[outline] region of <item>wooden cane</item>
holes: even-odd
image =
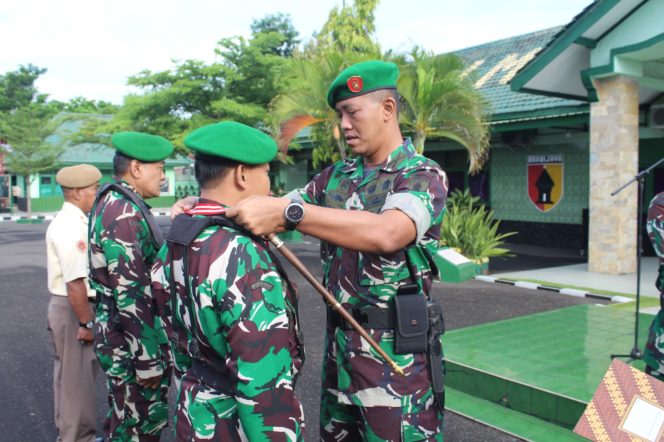
[[[304,277],[323,297],[326,302],[334,308],[343,318],[348,323],[374,348],[399,376],[405,377],[405,373],[375,341],[368,333],[353,317],[316,278],[304,265],[291,250],[286,247],[281,239],[273,233],[266,236],[279,251]]]

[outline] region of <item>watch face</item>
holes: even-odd
[[[286,218],[290,221],[294,222],[298,222],[303,218],[304,214],[304,212],[303,207],[297,204],[293,204],[289,205],[286,211]]]

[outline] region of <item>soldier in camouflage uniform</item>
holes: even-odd
[[[162,318],[154,314],[156,307],[150,291],[150,270],[163,239],[143,199],[159,196],[164,175],[163,170],[164,161],[173,151],[172,144],[162,137],[132,132],[121,132],[113,135],[112,142],[117,151],[114,158],[114,172],[119,181],[101,189],[91,213],[90,226],[90,281],[97,294],[95,333],[95,350],[100,363],[107,376],[110,409],[105,426],[106,438],[115,441],[157,441],[168,420],[167,395],[171,372],[167,338]]]
[[[651,202],[648,210],[647,225],[647,230],[653,247],[659,259],[658,277],[656,281],[656,286],[660,293],[660,310],[652,322],[643,358],[646,363],[646,372],[658,377],[664,380],[664,191],[655,196]]]
[[[402,138],[398,123],[397,66],[391,63],[369,61],[352,66],[342,72],[332,84],[328,93],[328,104],[337,111],[348,146],[356,156],[326,168],[303,189],[287,195],[292,201],[276,198],[253,198],[243,201],[228,211],[227,215],[257,234],[265,234],[286,226],[320,238],[325,285],[407,374],[404,378],[393,373],[388,365],[335,312],[328,310],[321,400],[320,435],[322,441],[414,441],[443,439],[442,392],[442,353],[439,348],[437,364],[427,363],[427,353],[396,354],[394,348],[394,324],[390,323],[392,303],[400,288],[414,281],[422,292],[428,293],[432,283],[432,266],[426,255],[436,253],[447,193],[447,176],[436,163],[416,153],[410,141]],[[432,387],[432,376],[440,379],[437,396]],[[432,337],[440,347],[440,335]],[[293,210],[300,203],[301,210]]]
[[[303,362],[303,351],[298,334],[296,293],[263,238],[256,237],[229,220],[221,218],[227,207],[250,195],[267,195],[270,189],[269,166],[277,151],[275,141],[258,130],[233,122],[222,122],[197,129],[185,138],[185,145],[196,153],[195,173],[202,195],[193,209],[174,219],[166,245],[161,249],[152,271],[153,291],[159,298],[169,298],[174,313],[171,340],[177,371],[182,373],[176,411],[176,433],[178,441],[302,441],[304,425],[302,406],[294,391],[295,380]],[[192,232],[182,228],[202,219],[203,225],[184,240],[181,232]],[[222,221],[222,225],[208,225],[204,219]]]

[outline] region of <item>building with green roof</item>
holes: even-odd
[[[111,181],[113,173],[112,166],[115,150],[107,145],[98,143],[82,143],[76,144],[67,140],[68,136],[80,130],[86,118],[98,118],[105,119],[111,117],[95,115],[73,115],[73,118],[67,119],[47,141],[54,143],[65,143],[65,150],[60,156],[57,164],[50,170],[37,174],[32,181],[29,189],[25,189],[24,181],[12,176],[12,185],[20,196],[14,197],[12,202],[20,210],[26,210],[26,192],[30,191],[32,211],[38,212],[59,210],[64,200],[62,196],[62,190],[55,180],[55,175],[60,168],[83,163],[91,164],[99,168],[103,175],[102,183]],[[166,159],[164,171],[166,178],[161,195],[148,201],[152,207],[170,207],[177,197],[197,192],[191,170],[192,160],[185,157],[180,156]]]
[[[448,174],[451,190],[468,188],[486,202],[501,221],[502,230],[519,232],[510,241],[578,250],[580,254],[588,254],[591,271],[611,273],[635,272],[637,209],[636,185],[613,198],[611,192],[664,157],[664,35],[657,17],[664,17],[664,2],[636,0],[595,0],[567,25],[491,42],[456,51],[466,64],[466,73],[488,102],[492,135],[489,161],[477,175],[468,176],[468,157],[463,147],[445,139],[426,138],[425,154],[439,163]],[[277,174],[286,189],[301,186],[313,175],[310,147],[294,153],[295,167],[278,169]],[[664,190],[664,167],[661,163],[644,179],[644,198],[646,205],[654,194]],[[640,223],[645,220],[645,208],[641,213]],[[647,251],[650,247],[646,237],[643,242]]]
[[[456,51],[466,64],[466,72],[489,104],[491,132],[490,158],[479,173],[469,177],[467,153],[462,146],[446,139],[427,138],[425,154],[439,163],[448,174],[451,190],[469,188],[494,210],[503,230],[519,232],[510,241],[573,249],[588,255],[590,270],[611,273],[628,273],[636,270],[636,226],[644,221],[645,209],[637,216],[637,191],[634,185],[614,197],[611,193],[636,175],[664,158],[664,38],[658,18],[664,16],[664,2],[656,0],[595,0],[567,25],[500,40]],[[290,165],[274,164],[272,175],[275,188],[286,190],[302,186],[318,171],[312,167],[312,138],[306,129],[297,136],[301,150],[289,150],[293,161]],[[197,192],[188,159],[181,158],[167,161],[168,188],[158,204],[168,204],[174,197]],[[70,147],[62,156],[60,165],[89,162],[100,167],[108,179],[110,175],[112,151],[104,146],[83,144]],[[53,208],[48,201],[59,193],[54,180],[55,170],[41,175],[30,190],[35,200],[35,210]],[[644,180],[644,200],[646,204],[654,194],[664,190],[664,167],[660,163]]]

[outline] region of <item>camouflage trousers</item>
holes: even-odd
[[[660,377],[664,377],[664,310],[660,309],[660,310],[653,320],[649,330],[649,334],[644,351],[643,360],[651,370],[653,375],[659,375]]]
[[[443,441],[443,415],[436,407],[432,406],[416,413],[404,414],[402,409],[398,407],[365,407],[345,404],[338,402],[336,394],[329,391],[324,391],[321,398],[320,435],[320,440],[326,442],[352,442],[356,441],[381,442]]]
[[[131,359],[126,356],[118,356],[110,346],[98,345],[96,349],[96,354],[102,368],[106,374],[107,380],[109,410],[104,425],[104,434],[108,440],[125,442],[132,441],[146,442],[153,441],[158,441],[161,431],[168,423],[168,410],[167,397],[172,371],[172,366],[168,366],[164,371],[158,388],[150,389],[142,387],[136,383],[136,377]]]
[[[176,437],[178,441],[242,441],[246,439],[241,427],[234,398],[230,396],[222,394],[214,389],[198,383],[195,379],[191,378],[185,374],[180,377],[180,388],[178,392],[175,420]]]
[[[179,441],[197,442],[202,441],[211,442],[244,442],[249,440],[242,426],[238,412],[236,398],[222,393],[218,390],[200,383],[197,379],[185,373],[180,380],[175,418],[176,438]],[[261,429],[266,441],[274,441],[295,442],[288,431],[270,425],[270,420],[267,416],[264,420],[264,428]],[[298,442],[303,441],[302,427],[295,437]]]
[[[109,440],[125,442],[134,441],[158,441],[162,429],[168,425],[168,411],[167,396],[171,373],[168,369],[164,374],[159,387],[155,389],[142,388],[135,381],[129,382],[122,382],[115,378],[107,378],[109,410],[104,427],[105,435]]]
[[[381,361],[376,364],[366,365],[366,361],[356,361],[354,365],[348,363],[340,364],[346,367],[340,374],[338,363],[342,353],[346,359],[352,354],[359,354],[362,350],[360,345],[338,345],[338,341],[332,338],[335,329],[328,326],[325,344],[320,412],[320,440],[324,442],[352,442],[356,441],[385,442],[443,441],[443,413],[436,407],[432,390],[425,370],[426,364],[421,356],[406,369],[410,385],[417,385],[417,389],[410,394],[400,394],[401,406],[373,404],[369,405],[352,405],[339,400],[339,383],[344,382],[351,386],[360,384],[369,377],[384,375],[387,365]],[[390,354],[392,342],[381,338],[382,332],[370,330],[374,339]],[[392,385],[390,390],[404,392],[403,385]],[[378,372],[372,371],[372,367],[380,367]],[[408,372],[417,366],[417,373]],[[356,336],[353,332],[346,336]]]

